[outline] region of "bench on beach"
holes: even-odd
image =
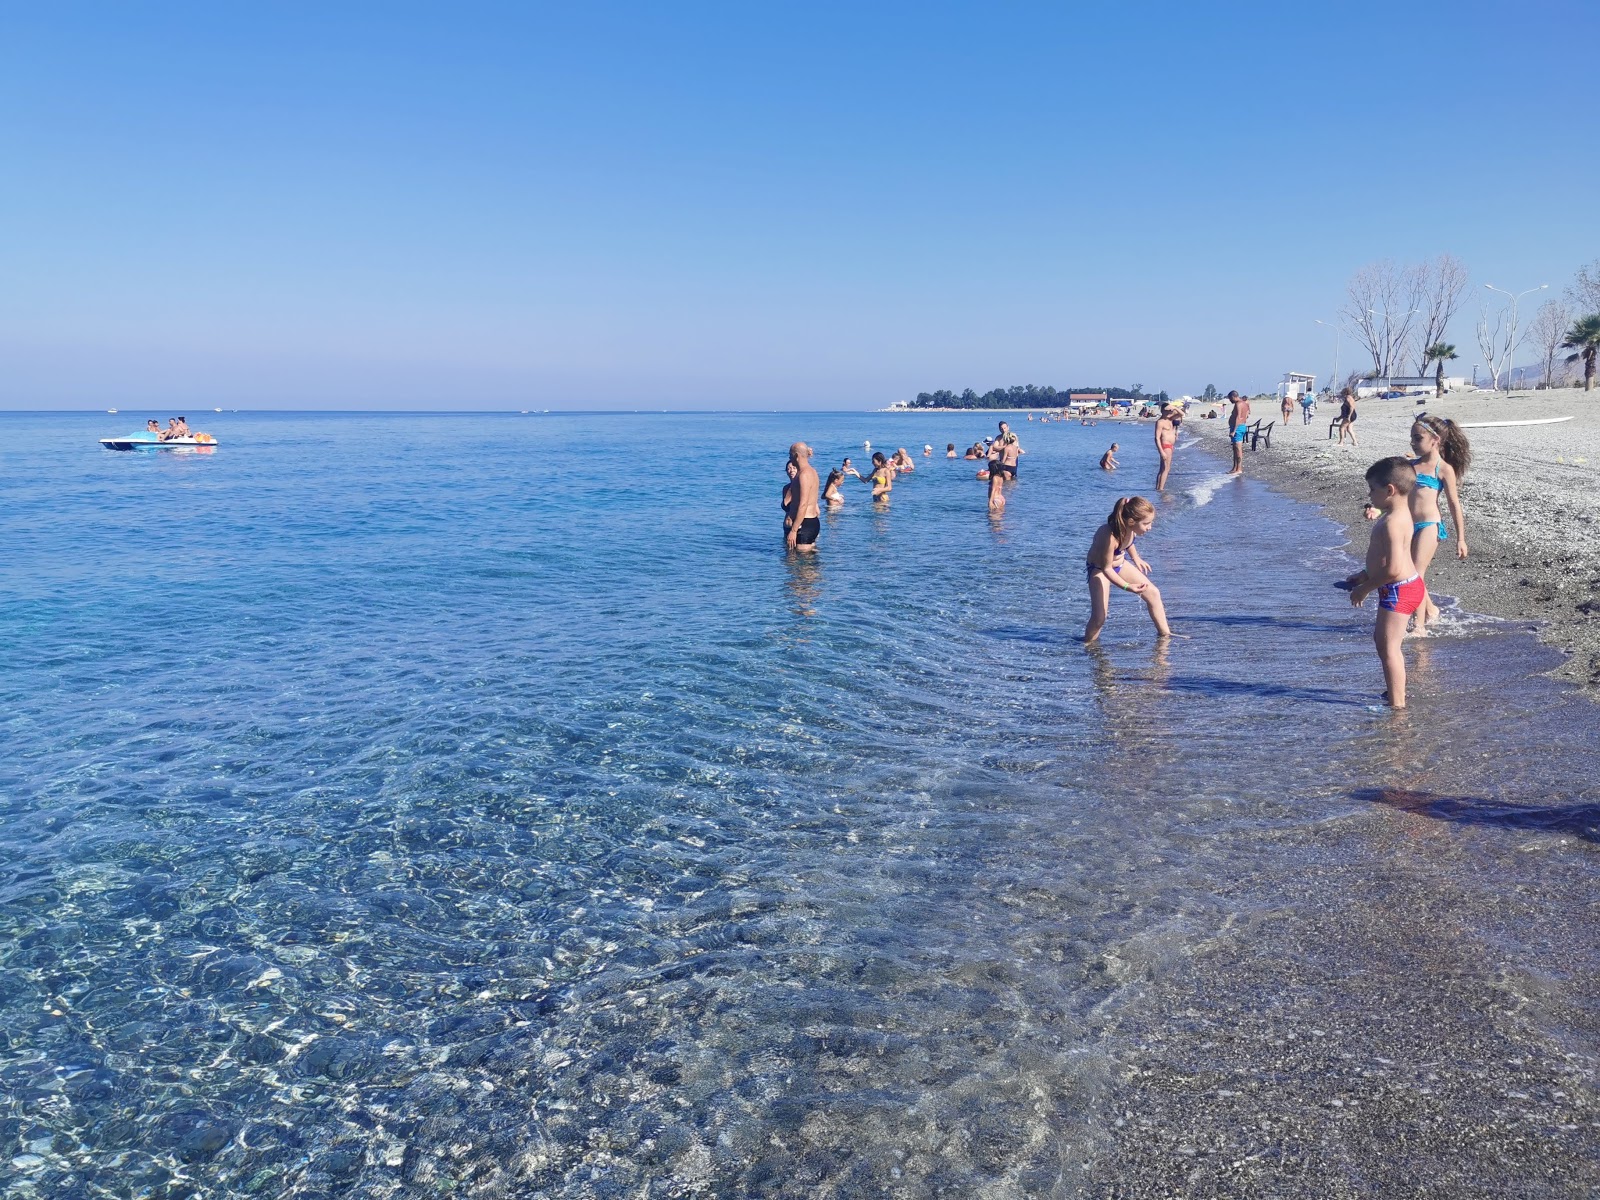
[[[1247,427],[1247,435],[1250,439],[1252,452],[1259,449],[1261,441],[1265,439],[1266,445],[1270,450],[1271,432],[1276,422],[1266,421],[1263,417]]]

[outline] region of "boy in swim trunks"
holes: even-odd
[[[1393,710],[1406,707],[1406,673],[1402,645],[1408,620],[1424,600],[1425,590],[1411,554],[1412,524],[1408,497],[1416,483],[1416,471],[1405,457],[1393,456],[1373,464],[1366,472],[1370,503],[1383,514],[1373,524],[1364,569],[1343,582],[1350,590],[1351,605],[1359,606],[1375,590],[1380,597],[1374,639],[1387,687],[1383,700]]]
[[[1228,474],[1232,476],[1243,476],[1243,445],[1248,436],[1248,429],[1251,410],[1249,399],[1243,397],[1235,390],[1230,390],[1227,397],[1232,405],[1229,418],[1229,426],[1233,457],[1232,468]]]

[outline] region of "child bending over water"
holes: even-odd
[[[1387,687],[1382,700],[1393,709],[1406,707],[1406,672],[1402,647],[1408,617],[1424,602],[1425,591],[1411,554],[1412,524],[1408,498],[1416,485],[1416,471],[1405,457],[1393,456],[1373,464],[1365,473],[1371,503],[1383,513],[1373,525],[1364,568],[1341,584],[1349,588],[1351,604],[1359,607],[1367,596],[1376,590],[1379,595],[1379,609],[1374,631],[1374,640]]]
[[[1087,557],[1087,578],[1091,602],[1091,614],[1083,638],[1086,644],[1097,640],[1106,620],[1112,587],[1138,594],[1145,602],[1160,638],[1171,635],[1159,590],[1150,580],[1151,567],[1134,548],[1135,537],[1151,530],[1156,513],[1155,506],[1144,497],[1119,497],[1106,522],[1097,531]]]
[[[1457,488],[1470,463],[1471,453],[1466,436],[1455,421],[1419,414],[1411,429],[1411,446],[1416,457],[1412,459],[1416,485],[1408,498],[1413,527],[1412,554],[1418,575],[1424,580],[1424,601],[1415,614],[1414,633],[1426,637],[1427,623],[1437,618],[1439,609],[1426,592],[1426,574],[1440,542],[1448,539],[1441,506],[1441,498],[1449,505],[1456,529],[1456,555],[1463,560],[1468,556],[1464,508]]]

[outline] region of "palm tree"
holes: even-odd
[[[1563,348],[1575,350],[1565,361],[1570,364],[1582,360],[1584,364],[1584,387],[1587,392],[1595,387],[1597,353],[1600,353],[1600,312],[1583,318],[1574,323],[1561,344]]]
[[[1437,362],[1436,377],[1436,397],[1442,397],[1444,393],[1443,379],[1444,361],[1457,359],[1456,348],[1453,344],[1438,342],[1427,348],[1424,353],[1424,370],[1428,362]]]

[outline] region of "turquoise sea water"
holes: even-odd
[[[1301,1172],[1283,1194],[1354,1194],[1380,1157],[1400,1179],[1462,1179],[1461,1196],[1528,1169],[1522,1145],[1594,1161],[1600,735],[1592,706],[1534,673],[1553,661],[1523,630],[1454,613],[1443,637],[1412,648],[1413,712],[1378,719],[1370,620],[1328,585],[1348,564],[1333,524],[1185,449],[1144,549],[1184,640],[1158,645],[1138,602],[1118,595],[1101,649],[1084,649],[1083,551],[1118,493],[1151,492],[1145,429],[1016,422],[1028,452],[1005,515],[991,519],[972,463],[941,456],[994,428],[990,415],[215,415],[191,422],[221,439],[214,455],[100,451],[95,439],[142,426],[145,415],[0,415],[0,641],[0,1168],[9,1196],[1079,1195],[1160,1175],[1140,1157],[1171,1139],[1185,1171]],[[784,556],[778,502],[786,444],[811,441],[822,465],[908,445],[920,466],[881,507],[853,480],[811,559]],[[1401,1146],[1327,1100],[1357,1070],[1428,1096]],[[1532,1115],[1515,1137],[1464,1097],[1504,1076]],[[1262,1106],[1302,1120],[1295,1138],[1262,1122]],[[1127,467],[1110,477],[1093,465],[1114,438]]]

